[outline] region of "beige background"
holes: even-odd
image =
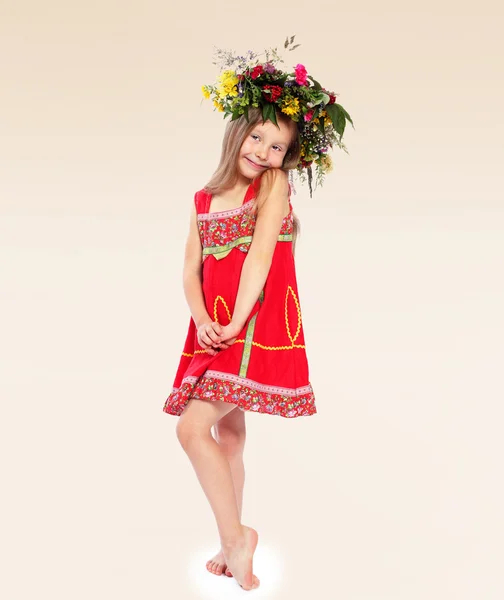
[[[356,123],[344,136],[351,155],[334,151],[335,170],[310,201],[307,188],[299,183],[293,201],[303,227],[296,260],[317,416],[292,420],[249,414],[244,522],[257,527],[260,537],[255,570],[263,585],[249,597],[363,600],[503,598],[502,433],[504,303],[502,8],[499,2],[392,2],[239,4],[228,2],[172,5],[158,0],[82,2],[8,2],[0,0],[0,252],[1,304],[0,367],[2,487],[0,596],[6,599],[185,599],[245,597],[234,581],[209,575],[203,564],[218,547],[215,521],[195,475],[174,434],[177,419],[161,412],[171,387],[189,319],[181,284],[183,248],[192,197],[216,168],[225,122],[208,101],[201,103],[201,84],[214,82],[213,45],[244,52],[282,44],[286,35],[296,34],[301,47],[284,57],[289,68],[300,62],[338,97]]]

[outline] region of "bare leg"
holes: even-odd
[[[244,412],[236,408],[220,419],[215,425],[215,437],[224,454],[228,460],[231,470],[239,516],[241,521],[243,500],[243,493],[245,474],[243,455],[246,435],[245,418]],[[223,550],[222,549],[211,559],[207,561],[206,566],[208,571],[221,576],[223,572],[231,578],[232,574],[225,562]]]
[[[219,401],[211,401],[191,399],[180,417],[177,426],[177,435],[193,466],[202,487],[214,513],[221,541],[221,545],[228,567],[239,584],[246,590],[257,588],[260,582],[252,572],[253,555],[257,544],[257,531],[241,524],[230,465],[218,443],[211,435],[211,427],[236,407],[232,404]]]

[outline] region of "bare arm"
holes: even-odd
[[[194,205],[191,213],[189,233],[186,241],[183,274],[183,284],[185,296],[191,312],[194,321],[197,327],[206,322],[211,322],[211,319],[206,309],[202,287],[202,248],[198,230],[196,209]]]
[[[198,332],[198,339],[201,346],[206,349],[209,354],[215,354],[215,350],[211,349],[217,347],[226,348],[226,344],[221,344],[221,339],[222,327],[218,324],[213,322],[206,308],[202,286],[202,248],[197,223],[197,215],[196,208],[194,205],[191,214],[189,233],[186,242],[183,275],[183,284],[185,296]]]
[[[224,339],[230,339],[237,335],[243,328],[266,282],[282,223],[289,210],[288,191],[288,178],[285,172],[275,168],[274,173],[266,173],[262,176],[268,175],[274,177],[270,194],[258,208],[256,223],[252,242],[242,268],[238,292],[231,323],[224,328]]]

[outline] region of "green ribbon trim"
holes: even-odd
[[[207,247],[203,249],[203,254],[215,254],[227,251],[243,243],[251,243],[252,239],[252,236],[246,236],[237,239],[225,245],[212,247]]]
[[[229,251],[233,248],[241,244],[251,244],[253,237],[251,236],[244,236],[233,241],[227,244],[221,246],[207,247],[202,250],[203,255],[213,255]],[[285,242],[292,241],[293,237],[292,234],[284,234],[278,236],[278,241]]]
[[[246,377],[248,369],[252,347],[253,337],[257,315],[257,312],[250,321],[248,326],[244,343],[244,347],[242,357],[239,373],[240,377]],[[259,298],[259,302],[262,306],[264,299],[264,288],[260,294]]]
[[[240,377],[246,377],[248,369],[252,347],[253,336],[257,314],[257,312],[252,318],[249,323],[246,334],[243,351],[241,364],[239,373]]]

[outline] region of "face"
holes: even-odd
[[[293,134],[291,128],[286,124],[278,120],[278,127],[272,122],[268,120],[264,124],[258,123],[249,133],[245,139],[240,149],[238,160],[238,167],[241,175],[247,179],[253,179],[266,169],[271,168],[277,168],[281,167],[286,154]]]

